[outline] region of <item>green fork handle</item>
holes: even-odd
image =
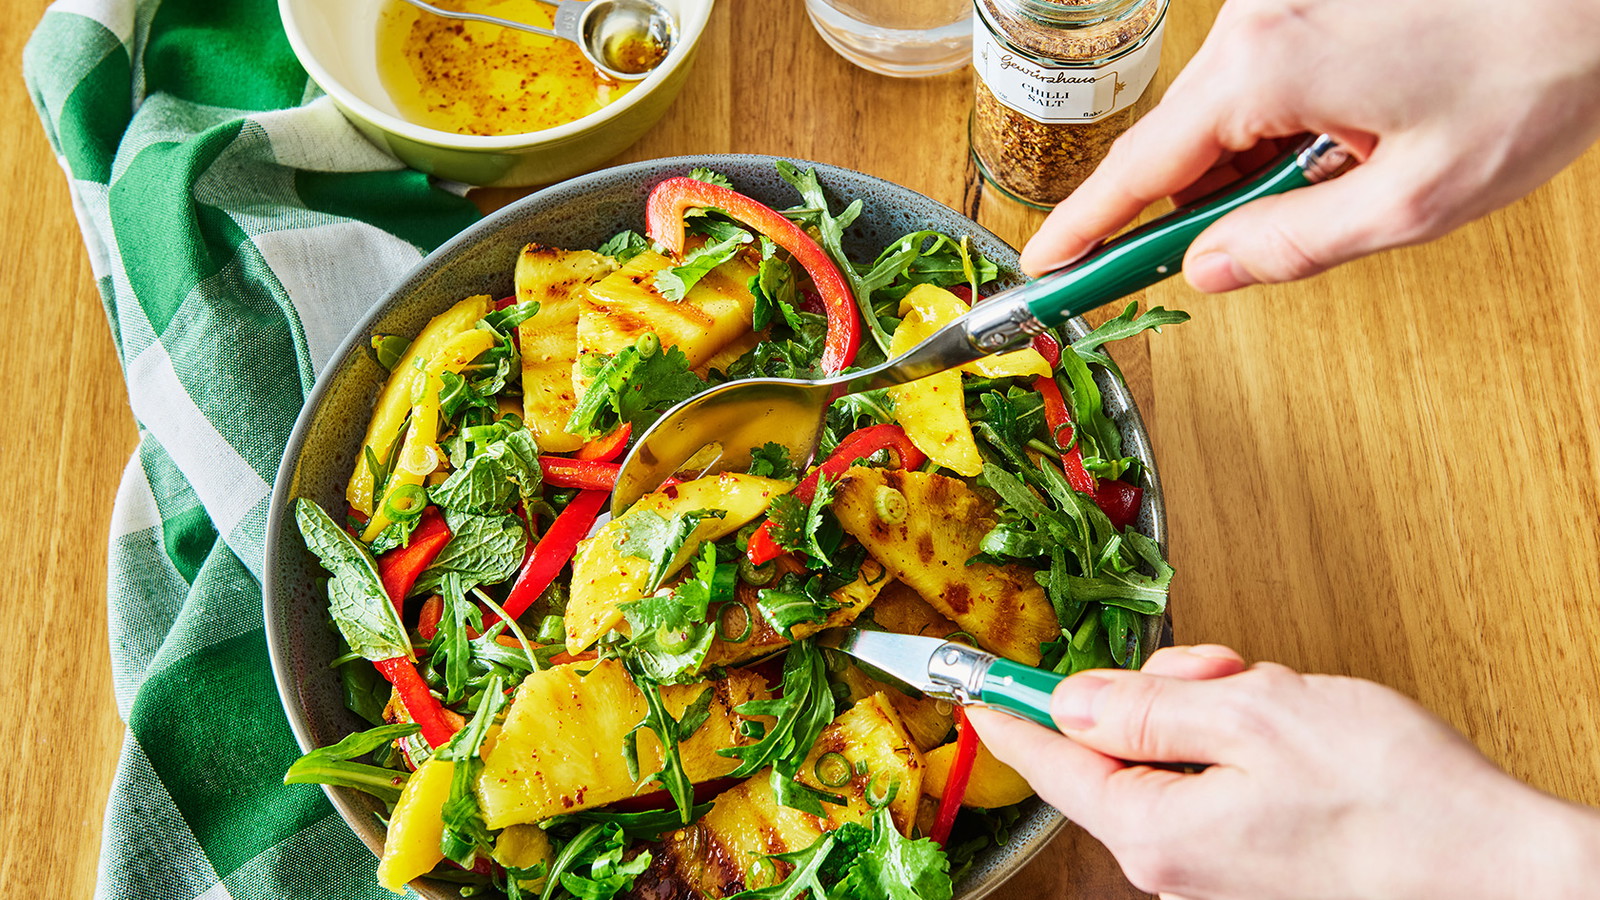
[[[998,657],[985,672],[978,700],[990,707],[1023,718],[1052,729],[1058,730],[1051,716],[1050,703],[1052,690],[1066,677],[1050,671],[1027,666]]]
[[[971,339],[979,349],[992,352],[1019,342],[1018,330],[1032,332],[1043,326],[1053,326],[1149,286],[1181,271],[1184,255],[1198,234],[1229,212],[1256,199],[1322,182],[1340,174],[1351,161],[1350,153],[1332,139],[1324,135],[1253,176],[1170,213],[1100,247],[1082,260],[998,296],[974,309]]]

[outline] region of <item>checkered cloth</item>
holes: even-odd
[[[109,547],[109,621],[116,699],[129,728],[105,817],[98,898],[215,898],[380,897],[372,859],[314,785],[283,786],[282,774],[298,752],[275,693],[264,638],[260,590],[264,523],[271,485],[294,419],[319,370],[365,310],[427,251],[477,218],[469,202],[435,187],[365,141],[306,77],[286,41],[273,0],[59,0],[46,14],[24,53],[25,80],[63,168],[124,371],[141,438],[116,497]]]

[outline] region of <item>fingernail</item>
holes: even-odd
[[[1258,280],[1230,255],[1224,252],[1214,251],[1200,254],[1185,267],[1191,282],[1201,289],[1212,292],[1223,292],[1255,284]]]
[[[1222,659],[1236,661],[1241,659],[1240,655],[1232,649],[1221,645],[1196,645],[1185,648],[1185,652],[1191,655],[1208,659]]]
[[[1052,717],[1062,729],[1083,730],[1093,727],[1096,720],[1095,704],[1098,696],[1111,682],[1107,679],[1079,674],[1064,680],[1055,690],[1052,696],[1051,709]]]

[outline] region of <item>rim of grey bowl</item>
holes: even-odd
[[[646,78],[639,81],[622,97],[593,112],[572,121],[544,129],[507,135],[464,135],[432,128],[384,111],[347,86],[344,80],[336,77],[310,49],[294,12],[294,0],[277,0],[280,18],[293,51],[307,73],[324,92],[376,127],[412,141],[442,148],[471,151],[508,151],[574,137],[628,112],[661,84],[672,71],[689,63],[689,59],[703,36],[717,0],[690,0],[705,5],[694,17],[679,15],[677,40],[667,56]],[[691,34],[685,26],[684,19],[697,26]]]
[[[660,179],[686,173],[698,166],[763,165],[769,167],[781,159],[816,171],[826,190],[840,192],[839,180],[865,182],[892,196],[909,194],[932,204],[932,199],[884,179],[839,166],[785,157],[751,154],[709,154],[656,159],[607,168],[546,187],[495,212],[456,235],[427,256],[383,295],[346,337],[319,376],[296,421],[276,477],[266,525],[265,545],[268,556],[262,592],[269,654],[275,684],[287,718],[302,752],[315,747],[311,726],[290,675],[285,637],[278,628],[281,568],[272,561],[292,517],[288,510],[303,445],[336,376],[367,351],[369,332],[408,296],[426,285],[429,277],[517,218],[540,206],[581,198],[612,183]],[[1027,800],[1021,827],[1010,843],[979,858],[956,885],[956,900],[982,900],[1023,868],[1064,828],[1067,820],[1037,797]],[[1095,374],[1106,400],[1107,412],[1119,426],[1127,451],[1142,461],[1145,502],[1138,526],[1166,550],[1166,520],[1159,473],[1142,418],[1124,384],[1099,370]],[[1003,257],[1001,283],[1021,283],[1015,269],[1016,251],[989,230],[951,209],[976,244],[988,244],[984,252]],[[360,791],[323,785],[323,790],[344,821],[375,853],[380,849],[354,822],[370,812]],[[1145,646],[1166,646],[1173,642],[1170,611],[1147,622]],[[425,897],[459,897],[454,888],[442,882],[430,882],[421,892]],[[1088,330],[1082,319],[1073,319],[1066,327],[1075,338]]]

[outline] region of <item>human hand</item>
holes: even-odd
[[[1509,7],[1498,0],[1321,0],[1228,0],[1207,39],[1157,107],[1123,136],[1091,177],[1052,212],[1021,254],[1022,269],[1035,275],[1059,268],[1132,220],[1148,204],[1201,183],[1216,188],[1267,139],[1326,132],[1348,145],[1365,163],[1337,180],[1253,202],[1219,220],[1196,239],[1183,264],[1192,286],[1206,292],[1301,278],[1375,251],[1430,240],[1531,192],[1574,159],[1600,135],[1600,4],[1590,0],[1526,0]]]
[[[1053,695],[1052,716],[1067,736],[991,711],[974,707],[968,715],[991,751],[1026,777],[1042,797],[1109,847],[1135,886],[1175,900],[1318,900],[1592,896],[1600,858],[1600,816],[1534,791],[1502,773],[1445,723],[1394,691],[1359,679],[1301,675],[1270,663],[1249,667],[1227,647],[1163,648],[1140,671],[1098,670],[1066,678]],[[1194,775],[1122,760],[1208,765]]]

